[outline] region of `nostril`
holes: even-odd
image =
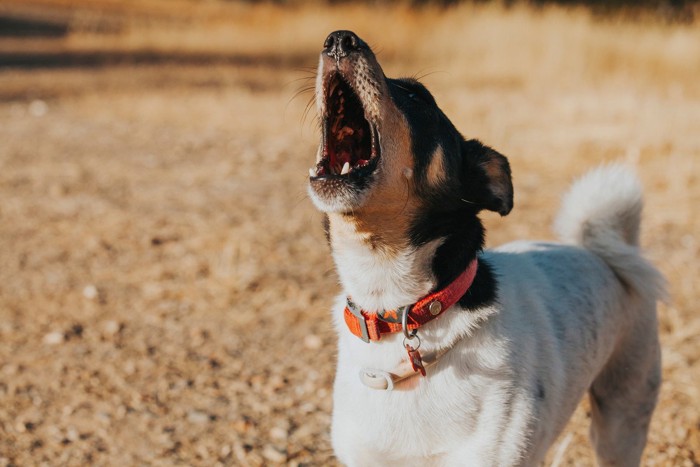
[[[357,48],[357,44],[355,38],[355,37],[357,37],[352,34],[348,34],[344,36],[343,36],[341,40],[341,45],[342,49],[349,50],[353,50]]]
[[[326,49],[330,49],[334,46],[335,42],[335,38],[333,34],[330,34],[326,39],[324,43],[324,48]]]

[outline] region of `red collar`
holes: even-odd
[[[377,341],[385,334],[402,331],[402,313],[408,313],[407,320],[408,331],[414,330],[436,318],[456,303],[463,296],[473,283],[477,270],[478,262],[475,258],[463,273],[458,276],[453,282],[443,289],[428,295],[414,304],[400,307],[394,310],[382,310],[376,313],[363,310],[353,303],[349,297],[344,312],[345,321],[348,328],[352,333],[366,342]]]

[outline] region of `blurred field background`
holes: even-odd
[[[459,129],[509,155],[514,175],[517,207],[506,219],[486,215],[489,246],[521,238],[552,239],[550,228],[561,194],[576,176],[606,161],[624,160],[637,168],[647,192],[642,245],[669,280],[672,301],[659,309],[665,380],[643,465],[700,466],[700,294],[698,290],[700,235],[700,30],[697,3],[655,3],[642,10],[543,4],[464,4],[442,7],[397,3],[366,5],[293,2],[287,5],[175,0],[3,0],[0,4],[0,465],[334,465],[328,437],[335,345],[328,310],[338,287],[317,214],[305,195],[305,182],[318,139],[311,90],[317,55],[328,32],[341,28],[354,30],[375,48],[387,75],[420,76]],[[594,465],[587,437],[587,406],[585,401],[548,457],[548,465]]]

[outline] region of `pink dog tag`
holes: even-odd
[[[420,372],[422,376],[426,376],[426,371],[423,365],[422,360],[420,353],[417,349],[414,349],[409,343],[405,344],[408,355],[409,361],[414,371]]]

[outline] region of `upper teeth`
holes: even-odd
[[[341,171],[341,175],[344,175],[350,172],[350,166],[349,162],[345,162],[343,166]]]
[[[310,177],[316,177],[317,175],[317,173],[316,168],[309,168],[309,173]]]

